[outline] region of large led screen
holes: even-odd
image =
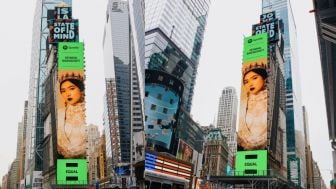
[[[71,48],[75,48],[71,52],[67,53],[66,57],[76,57],[76,58],[69,58],[72,60],[78,60],[77,54],[83,55],[83,48],[76,48],[82,44],[68,43],[70,44],[60,43],[58,49],[62,48],[61,52],[59,52],[58,65],[58,81],[56,86],[57,102],[57,148],[60,158],[86,158],[86,144],[87,139],[86,128],[85,99],[85,88],[84,79],[85,79],[83,63],[78,64],[78,61],[63,61],[62,56],[65,45]]]
[[[182,140],[179,140],[179,144],[178,149],[176,156],[176,158],[189,162],[192,162],[193,156],[193,149],[186,143]]]
[[[58,69],[61,70],[83,70],[84,68],[84,44],[81,42],[62,42],[58,44]]]
[[[267,144],[267,104],[268,100],[267,81],[267,58],[255,61],[249,62],[243,64],[242,73],[242,80],[241,97],[239,119],[239,125],[237,137],[237,150],[253,150],[264,149]]]
[[[256,150],[254,151],[241,151],[237,152],[236,157],[236,168],[235,175],[238,176],[267,176],[267,150]]]
[[[169,149],[171,144],[173,128],[176,122],[176,115],[178,110],[180,97],[175,91],[170,89],[164,85],[151,83],[145,85],[145,91],[146,95],[145,100],[145,131],[147,142]]]
[[[58,159],[57,162],[57,184],[62,185],[83,185],[87,184],[87,161],[84,159]]]
[[[268,34],[266,33],[262,33],[260,34],[247,37],[244,38],[244,43],[243,58],[243,62],[248,62],[257,60],[265,58],[268,56]]]

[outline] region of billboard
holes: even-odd
[[[242,70],[242,78],[241,97],[239,117],[239,125],[237,137],[237,150],[253,150],[264,149],[267,144],[267,109],[268,105],[267,76],[267,57],[262,59],[261,59],[250,62],[244,62]]]
[[[275,12],[276,11],[273,11],[260,15],[260,23],[267,22],[274,20],[276,15]]]
[[[58,47],[59,51],[58,66],[58,81],[56,90],[57,92],[57,147],[58,153],[64,158],[86,158],[86,143],[87,139],[86,128],[85,101],[85,90],[84,78],[85,80],[83,62],[80,63],[71,61],[64,61],[61,57],[77,57],[69,60],[77,60],[78,54],[83,56],[83,48],[75,48],[65,55],[63,52],[65,46],[74,47],[82,46],[82,43],[75,44],[73,43],[60,43]],[[78,59],[84,59],[82,57]]]
[[[269,41],[271,42],[280,40],[279,39],[279,23],[278,19],[275,19],[275,20],[263,23],[252,25],[252,35],[254,35],[264,33],[268,33]]]
[[[257,60],[263,58],[267,58],[268,54],[268,34],[266,33],[260,33],[262,34],[254,35],[249,37],[245,37],[244,40],[243,60],[243,63],[246,62]]]
[[[53,19],[48,21],[50,22],[48,23],[49,27],[49,36],[48,41],[49,43],[68,42],[77,42],[79,41],[78,30],[78,19],[70,19],[62,20],[64,19],[55,20]]]
[[[237,152],[236,157],[236,168],[235,175],[238,176],[267,176],[267,150],[256,150],[254,151],[241,151]]]
[[[163,155],[146,152],[145,155],[145,170],[146,174],[151,174],[162,175],[165,177],[179,178],[186,182],[190,182],[192,179],[193,170],[192,164],[187,164],[189,163],[179,161],[176,159],[171,158]]]
[[[186,161],[191,163],[193,158],[193,149],[186,143],[182,140],[179,140],[179,143],[177,152],[176,157],[178,159],[182,159],[180,160]]]
[[[80,42],[61,42],[59,43],[58,44],[58,52],[57,50],[58,56],[58,69],[61,70],[75,70],[84,69],[84,43]]]
[[[72,17],[72,8],[70,7],[55,7],[54,15],[55,19],[71,19]]]
[[[57,184],[62,185],[83,185],[87,184],[87,161],[84,159],[58,159],[57,162]]]

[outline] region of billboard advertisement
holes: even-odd
[[[61,19],[57,20],[53,19],[48,21],[50,22],[48,23],[49,27],[49,36],[48,41],[49,43],[68,42],[77,42],[79,41],[78,30],[78,19],[67,19],[65,20]]]
[[[239,117],[239,125],[237,137],[237,150],[253,150],[264,149],[267,144],[267,102],[268,98],[267,83],[267,58],[245,63],[244,62],[242,70],[242,80],[241,97]]]
[[[87,142],[86,127],[85,102],[85,88],[84,79],[85,79],[83,62],[78,63],[77,59],[83,60],[83,48],[77,48],[69,53],[63,53],[65,45],[72,47],[80,46],[83,44],[65,43],[59,43],[59,48],[58,57],[58,82],[56,90],[57,94],[57,149],[60,156],[64,158],[86,158],[86,140]],[[65,62],[62,57],[77,57],[75,58],[71,58]],[[79,54],[81,57],[77,58]]]
[[[179,140],[179,143],[177,152],[176,157],[178,159],[182,159],[180,160],[186,161],[191,163],[193,158],[193,149],[186,143],[182,140]]]
[[[246,62],[258,60],[263,58],[267,58],[268,54],[268,34],[266,33],[262,33],[260,34],[247,37],[244,38],[244,42],[243,59],[243,63]]]
[[[61,70],[83,70],[84,68],[84,43],[80,42],[61,42],[59,43],[58,44],[58,52],[57,50],[58,56],[58,69]]]
[[[169,150],[171,146],[174,128],[176,127],[177,119],[179,113],[179,109],[181,101],[181,97],[183,92],[183,85],[181,81],[173,76],[164,72],[156,70],[146,70],[145,99],[144,98],[145,110],[145,131],[147,146],[153,147],[157,150],[160,149]]]
[[[148,174],[152,175],[153,174],[157,175],[161,175],[166,178],[169,177],[173,178],[177,178],[186,182],[190,182],[192,179],[193,170],[192,164],[187,164],[189,163],[179,161],[176,159],[171,158],[167,156],[162,155],[149,152],[146,152],[145,157],[145,173]]]
[[[252,35],[255,35],[263,33],[268,33],[269,41],[271,42],[278,41],[279,39],[279,23],[278,19],[274,19],[274,20],[258,24],[252,25]]]
[[[83,185],[87,184],[87,161],[84,159],[58,159],[57,162],[57,184],[64,185]]]
[[[237,152],[236,157],[236,168],[235,175],[238,176],[267,176],[267,150],[256,150],[254,151],[241,151]]]
[[[55,12],[54,10],[55,17],[54,15],[55,19],[71,19],[72,17],[72,7],[55,7]]]

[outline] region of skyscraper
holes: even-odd
[[[27,118],[26,143],[25,170],[25,176],[30,180],[33,178],[33,171],[42,171],[43,151],[41,144],[44,137],[44,127],[42,119],[42,106],[44,100],[43,97],[44,94],[42,89],[44,80],[45,80],[47,72],[46,60],[48,47],[47,40],[49,32],[48,25],[48,11],[53,10],[55,6],[61,3],[64,3],[71,6],[72,2],[71,0],[36,0],[35,14],[33,24],[33,29],[30,72]],[[26,183],[31,183],[30,181]]]
[[[299,67],[297,45],[296,27],[294,19],[290,1],[288,0],[262,0],[262,10],[264,14],[271,11],[275,11],[277,17],[282,20],[283,26],[284,49],[284,53],[283,53],[285,65],[285,71],[284,75],[286,84],[286,123],[287,145],[288,161],[296,161],[298,157],[303,163],[306,156],[302,156],[300,152],[299,154],[299,149],[305,148],[299,144],[304,144],[304,141],[297,141],[305,139],[303,136],[298,138],[295,137],[303,135],[303,118],[301,98],[301,89],[300,82]],[[304,188],[306,184],[305,180],[303,181],[299,180],[299,184]],[[288,171],[288,175],[291,176],[291,171],[289,166]],[[301,131],[297,135],[295,130]],[[305,169],[305,167],[300,167],[300,170]]]
[[[335,22],[336,16],[336,11],[334,11],[336,7],[335,2],[326,0],[312,0],[314,7],[313,12],[315,12],[316,29],[317,31],[319,47],[321,64],[323,82],[324,86],[324,90],[326,110],[328,122],[329,138],[332,142],[333,154],[336,153],[336,122],[335,115],[336,105],[335,101],[336,97],[335,90],[335,79],[336,75],[333,70],[334,70],[336,59],[336,26]],[[333,166],[336,167],[336,159],[334,155],[333,156]],[[336,172],[334,167],[334,176]]]
[[[236,137],[236,131],[237,109],[237,102],[238,102],[235,88],[231,87],[227,87],[223,89],[222,94],[220,98],[218,110],[217,126],[223,133],[226,138],[227,143],[228,143],[229,150],[228,163],[231,167],[234,165],[233,158],[235,155],[237,150]]]
[[[143,104],[144,70],[144,29],[143,2],[131,0],[109,0],[108,2],[103,42],[106,92],[105,97],[105,105],[104,124],[106,136],[107,167],[107,171],[113,171],[107,174],[109,177],[111,174],[120,176],[121,173],[117,173],[112,170],[123,170],[123,174],[128,176],[133,175],[132,163],[143,160],[144,141],[143,124]],[[134,184],[134,180],[130,182]]]
[[[164,153],[169,153],[171,162],[178,162],[182,159],[187,160],[194,165],[199,163],[198,156],[202,156],[202,149],[199,148],[203,142],[203,138],[198,125],[194,122],[189,114],[191,109],[193,95],[195,83],[205,27],[210,4],[210,0],[188,0],[184,1],[176,0],[163,0],[157,1],[145,0],[145,32],[145,96],[144,100],[145,112],[145,128],[147,147],[152,150],[146,151],[146,161],[148,164],[148,158],[154,157],[169,156]],[[181,175],[174,177],[168,172],[157,174],[153,174],[154,170],[146,165],[145,172],[146,182],[150,187],[155,188],[160,187],[161,184],[173,187],[186,187],[191,183],[189,179],[191,175]],[[162,153],[155,154],[158,152],[166,152]]]
[[[146,47],[145,59],[146,69],[151,69],[164,71],[181,80],[184,84],[183,101],[183,106],[186,111],[190,113],[195,82],[202,44],[206,21],[210,4],[210,0],[190,0],[186,1],[174,0],[168,0],[156,1],[146,0],[146,13],[145,17],[146,21],[145,31],[146,31],[145,43]]]

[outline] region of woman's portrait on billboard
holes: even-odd
[[[59,71],[59,81],[58,110],[58,114],[57,143],[57,147],[59,154],[66,158],[78,158],[86,156],[86,141],[87,137],[86,130],[86,123],[84,93],[84,79],[83,72],[79,71]]]
[[[267,101],[268,97],[267,88],[267,76],[266,61],[256,61],[252,62],[243,64],[242,85],[241,98],[240,113],[238,135],[238,150],[249,150],[264,149],[267,144]]]

